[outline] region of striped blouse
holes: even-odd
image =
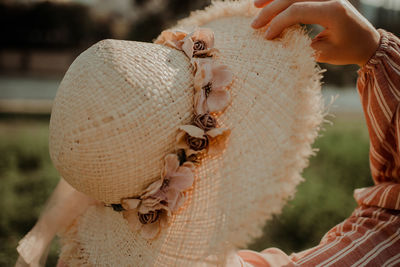
[[[378,30],[381,35],[381,40],[380,45],[375,54],[363,68],[359,70],[359,77],[357,85],[369,132],[370,140],[370,154],[369,152],[371,174],[376,185],[372,187],[355,190],[354,196],[360,206],[361,204],[399,210],[400,206],[400,107],[400,40],[392,34],[383,30]]]
[[[269,248],[260,253],[243,249],[229,259],[228,266],[247,266],[251,267],[274,266],[400,266],[400,39],[390,33],[383,30],[378,30],[381,36],[379,46],[375,53],[365,65],[358,72],[359,76],[357,85],[368,128],[370,140],[370,169],[375,185],[370,187],[354,190],[354,196],[359,206],[350,217],[330,230],[322,239],[319,245],[299,253],[294,253],[289,256],[277,248]]]

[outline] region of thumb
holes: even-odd
[[[324,63],[334,63],[331,61],[335,58],[334,51],[334,46],[330,40],[326,37],[318,35],[312,41],[311,46],[315,51],[315,58],[317,62]]]

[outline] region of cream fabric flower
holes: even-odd
[[[160,35],[155,42],[157,44],[165,45],[175,49],[182,50],[183,41],[184,39],[187,35],[188,34],[182,31],[174,31],[164,30]]]
[[[136,231],[140,230],[143,237],[147,239],[152,239],[157,237],[162,227],[168,226],[168,216],[177,211],[182,206],[185,201],[185,195],[183,192],[193,186],[194,176],[193,172],[195,167],[193,163],[189,162],[185,162],[180,166],[177,154],[168,154],[165,158],[165,164],[161,176],[162,178],[149,185],[139,199],[122,199],[122,207],[127,210],[123,212],[124,218],[126,218],[132,230]],[[143,224],[140,220],[139,216],[146,216],[150,218],[150,222]]]
[[[191,155],[200,153],[206,150],[208,155],[212,155],[220,153],[225,147],[226,138],[230,135],[230,129],[224,128],[214,128],[210,130],[206,131],[196,126],[192,125],[183,125],[179,127],[179,132],[177,136],[177,145],[176,145],[178,149],[184,149],[187,157],[191,156]],[[188,136],[191,137],[200,139],[204,139],[208,138],[209,142],[208,146],[201,149],[197,150],[190,146],[187,141]]]
[[[208,58],[199,58],[194,60],[196,71],[194,81],[194,86],[196,90],[194,101],[195,112],[198,114],[204,114],[208,112],[218,112],[224,110],[229,105],[231,98],[230,92],[225,88],[230,85],[233,79],[233,75],[226,65],[221,65],[215,64],[213,60]]]

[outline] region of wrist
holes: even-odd
[[[365,49],[363,53],[364,56],[361,58],[357,64],[361,67],[362,67],[368,63],[370,59],[374,56],[379,47],[381,38],[380,34],[374,27],[370,32],[369,36],[364,44],[365,45]]]

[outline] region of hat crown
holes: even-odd
[[[152,182],[159,179],[164,156],[173,151],[178,126],[187,123],[192,118],[193,76],[189,61],[183,53],[164,46],[148,43],[114,40],[103,40],[82,53],[71,66],[60,85],[53,108],[50,124],[50,154],[54,164],[63,178],[79,191],[106,203],[120,203],[121,198],[137,196]]]

